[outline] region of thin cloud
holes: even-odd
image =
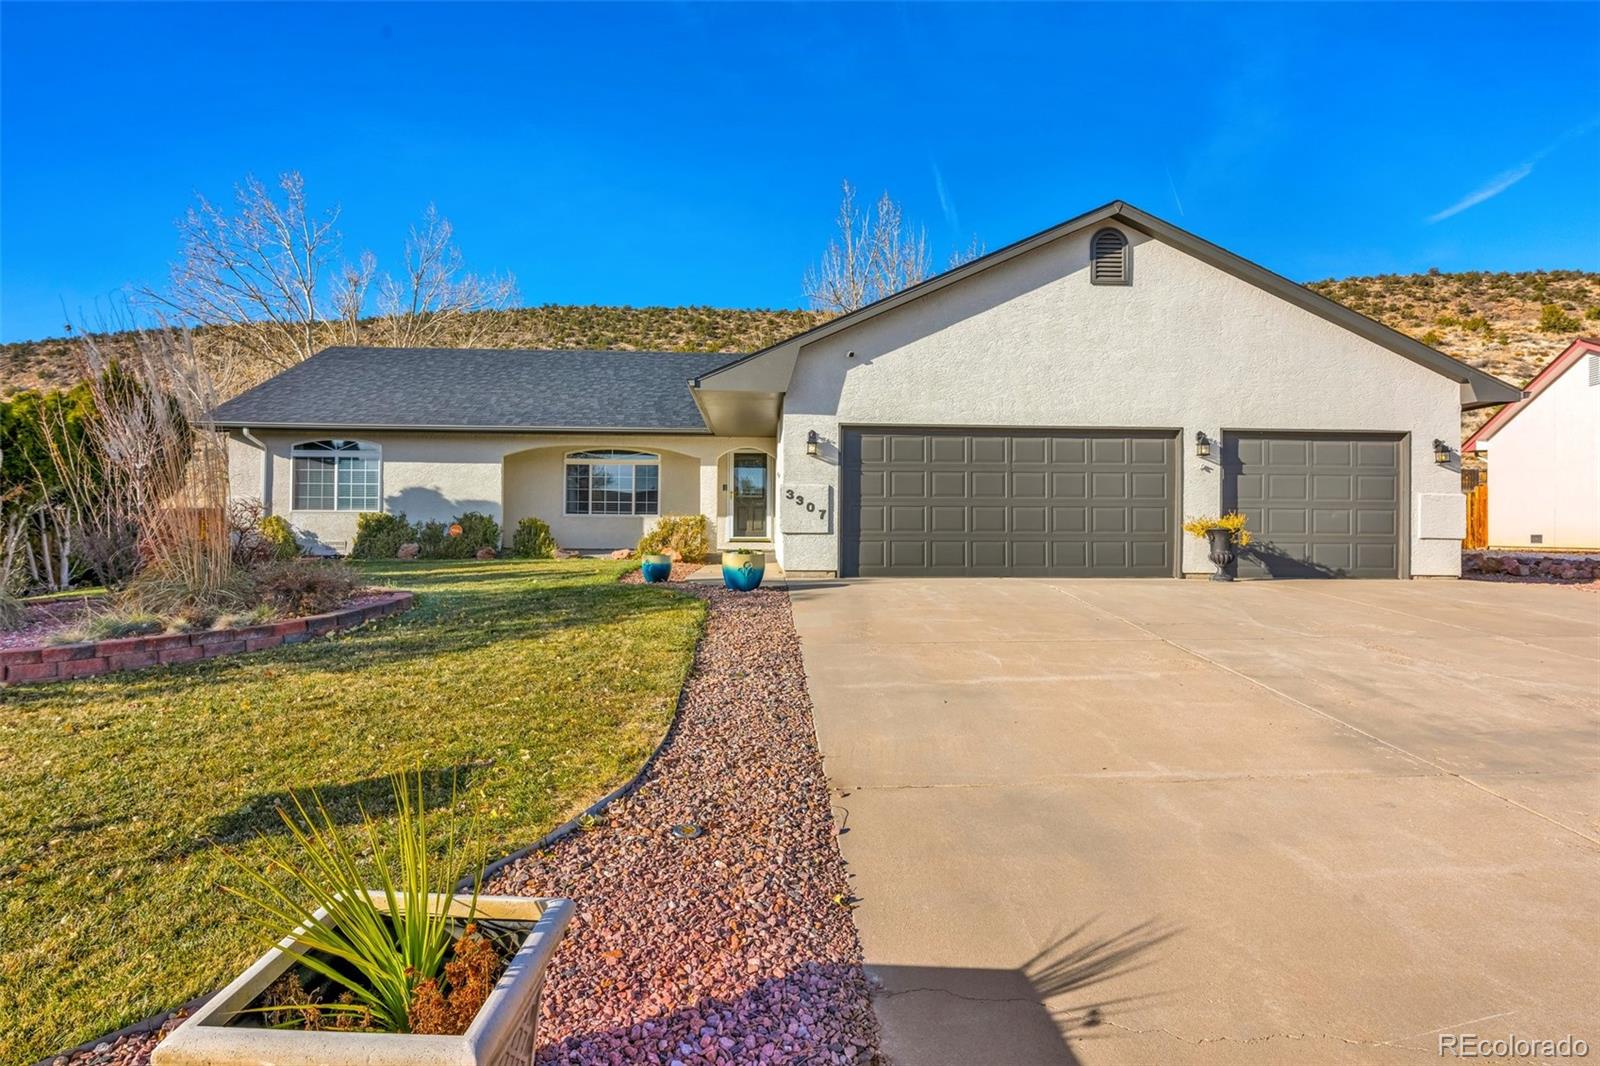
[[[1171,173],[1170,167],[1165,167],[1166,176],[1168,181],[1170,190],[1181,217],[1186,215],[1183,205]]]
[[[1538,163],[1568,142],[1600,128],[1600,115],[1568,130],[1541,149],[1520,165],[1497,176],[1485,185],[1443,210],[1427,217],[1426,222],[1432,224],[1442,221],[1495,197],[1518,183],[1530,175]]]
[[[930,163],[941,211],[946,221],[953,231],[960,231],[959,216],[948,193],[941,170],[937,163]]]
[[[1443,210],[1427,218],[1428,224],[1437,223],[1493,198],[1521,181],[1533,172],[1535,164],[1530,161],[1500,175],[1482,187]]]

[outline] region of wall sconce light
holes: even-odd
[[[1436,464],[1443,465],[1448,464],[1452,458],[1452,452],[1450,447],[1443,439],[1435,439],[1433,443],[1433,451]]]
[[[811,430],[807,432],[806,443],[806,455],[813,457],[817,457],[819,450],[819,438],[816,430]]]
[[[1210,457],[1212,443],[1203,431],[1197,431],[1195,437],[1195,445],[1196,455],[1203,459]]]

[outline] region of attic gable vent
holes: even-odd
[[[1106,227],[1095,233],[1090,243],[1090,281],[1096,285],[1131,285],[1131,249],[1125,235],[1115,228]]]
[[[1600,386],[1600,354],[1594,353],[1590,353],[1587,357],[1588,386]]]

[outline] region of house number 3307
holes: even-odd
[[[786,489],[784,494],[786,499],[792,500],[796,506],[803,506],[808,513],[815,513],[820,519],[826,516],[826,510],[818,507],[814,502],[808,502],[803,495],[798,494],[791,489]]]

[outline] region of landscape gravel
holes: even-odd
[[[853,1063],[876,1061],[877,1031],[850,906],[852,901],[813,727],[798,643],[785,590],[778,588],[736,594],[707,581],[677,586],[708,601],[709,615],[672,732],[635,791],[612,804],[591,827],[506,867],[485,890],[573,898],[578,910],[547,976],[540,1035],[542,1065]],[[681,822],[700,826],[704,835],[682,841],[670,833]]]
[[[590,826],[506,866],[484,887],[487,892],[570,897],[577,912],[552,961],[542,999],[538,1062],[544,1066],[847,1064],[879,1064],[877,1027],[850,907],[853,903],[815,735],[797,638],[786,592],[779,587],[737,594],[708,581],[673,586],[708,600],[708,621],[669,736],[633,791],[611,804]],[[56,1059],[57,1066],[145,1066],[159,1036],[153,1032],[106,1040],[96,1048]],[[683,822],[700,826],[702,836],[678,840],[670,830]]]

